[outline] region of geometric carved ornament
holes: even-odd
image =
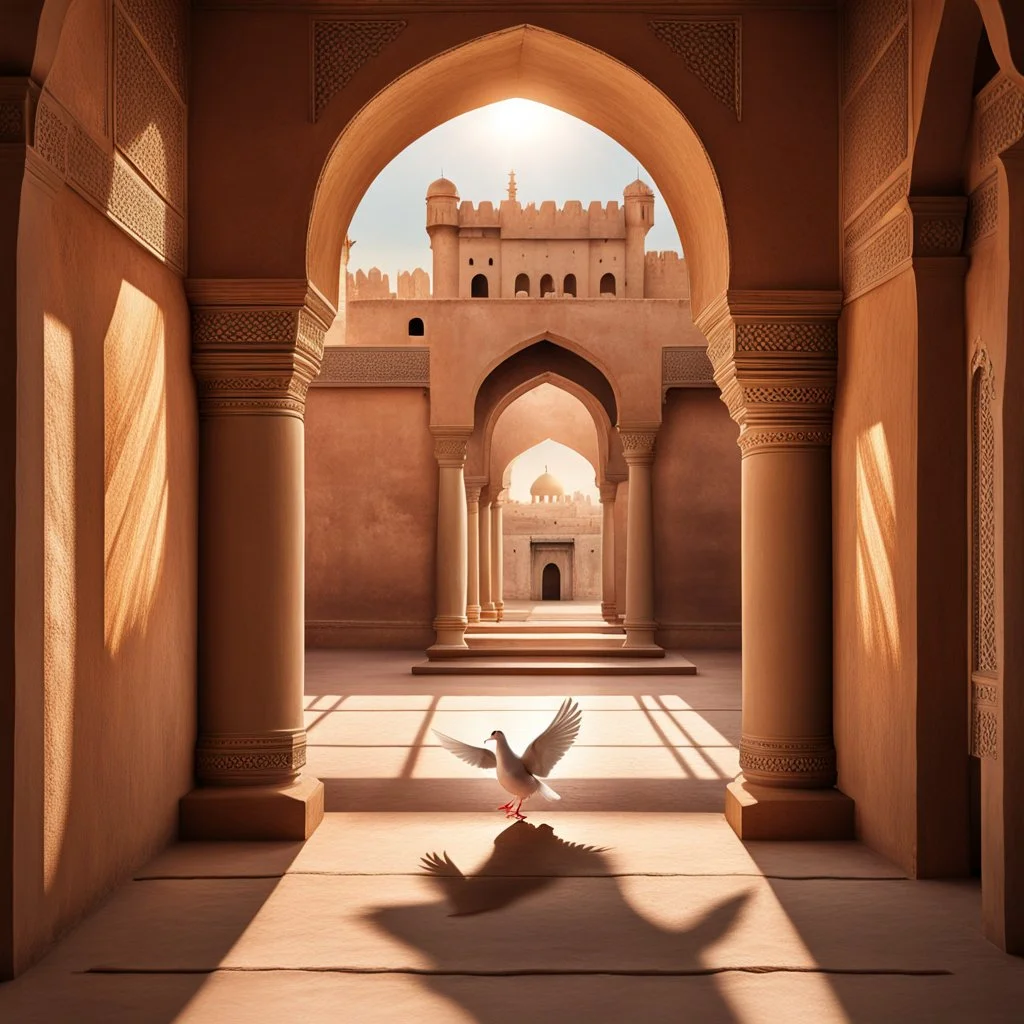
[[[980,348],[973,361],[971,388],[971,523],[972,527],[971,578],[972,649],[970,750],[975,757],[998,759],[998,739],[999,689],[997,637],[996,576],[995,431],[993,414],[994,384],[991,363],[984,348]]]
[[[689,71],[698,78],[712,95],[735,113],[738,120],[741,116],[741,20],[737,17],[710,18],[706,17],[648,21],[648,25],[652,33],[681,59]]]
[[[706,388],[715,387],[712,364],[704,347],[667,347],[662,349],[662,385],[663,393],[673,387],[691,387]]]
[[[343,89],[364,64],[374,58],[405,29],[407,22],[402,20],[357,21],[315,20],[313,28],[313,120],[316,121],[331,99]]]
[[[312,382],[315,387],[429,387],[429,349],[424,347],[379,347],[343,346],[325,349],[319,376]]]

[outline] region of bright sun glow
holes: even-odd
[[[507,143],[521,143],[535,140],[546,133],[551,127],[554,120],[552,108],[526,99],[513,98],[490,105],[482,109],[487,115],[489,126],[496,136]]]
[[[524,452],[513,461],[510,475],[509,496],[512,501],[531,502],[530,487],[539,475],[548,471],[562,483],[567,496],[579,491],[585,496],[589,495],[594,502],[599,501],[599,493],[595,481],[595,470],[589,461],[575,451],[556,441],[547,439]]]

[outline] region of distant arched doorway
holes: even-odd
[[[542,579],[542,600],[546,601],[551,600],[561,600],[561,576],[559,568],[553,563],[549,563],[543,568]]]
[[[477,274],[472,278],[471,285],[471,297],[489,297],[488,278],[483,274]]]

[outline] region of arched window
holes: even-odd
[[[416,317],[410,319],[408,325],[408,332],[409,336],[416,336],[420,337],[424,336],[424,324],[422,318]]]
[[[616,283],[614,274],[610,273],[605,273],[600,280],[600,294],[612,296],[616,295]]]
[[[488,297],[488,278],[483,274],[477,274],[472,278],[471,285],[471,297]]]
[[[577,284],[575,275],[570,273],[565,276],[563,283],[563,294],[576,297],[577,293]]]
[[[561,590],[560,569],[553,563],[549,563],[543,568],[542,575],[542,600],[561,600]]]
[[[523,292],[529,295],[530,291],[530,280],[528,275],[524,273],[521,273],[516,276],[514,290],[516,295]]]
[[[493,266],[494,261],[493,258],[488,258],[488,264],[489,266]]]
[[[552,276],[549,273],[542,276],[540,284],[540,295],[543,297],[554,292],[554,285]]]
[[[470,257],[468,260],[468,265],[473,267],[474,263],[474,258]]]

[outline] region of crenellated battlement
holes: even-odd
[[[502,200],[496,209],[491,201],[476,203],[465,199],[458,207],[459,229],[498,229],[504,238],[595,238],[608,239],[625,237],[625,221],[624,210],[618,201],[613,200],[605,204],[595,200],[585,207],[580,200],[569,200],[561,208],[552,200],[524,205],[514,200]]]

